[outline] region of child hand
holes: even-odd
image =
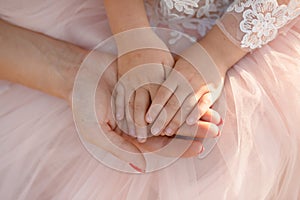
[[[173,58],[167,47],[151,29],[147,28],[143,29],[139,29],[126,32],[116,36],[116,39],[119,53],[118,62],[118,73],[119,81],[116,87],[115,101],[116,103],[116,118],[119,122],[124,119],[127,123],[127,130],[122,130],[133,137],[137,138],[139,142],[145,142],[147,135],[147,124],[145,117],[147,110],[159,87],[158,85],[162,84],[166,77],[168,70],[166,67],[172,67],[174,63]]]
[[[158,135],[163,131],[166,135],[171,136],[176,133],[179,127],[186,122],[189,125],[195,125],[201,117],[207,112],[220,95],[222,90],[226,71],[219,70],[215,63],[202,46],[198,42],[184,52],[178,60],[169,76],[159,89],[147,113],[146,119],[148,123],[152,123],[151,132],[154,135]],[[210,124],[207,134],[217,136],[219,131],[217,126]]]

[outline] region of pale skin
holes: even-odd
[[[141,42],[138,46],[144,47],[144,41],[149,41],[157,47],[161,49],[166,49],[166,51],[160,51],[156,49],[143,49],[131,51],[131,52],[124,55],[120,55],[120,51],[128,46],[120,39],[116,39],[120,57],[118,60],[118,76],[121,77],[136,66],[149,63],[157,63],[161,67],[154,72],[160,79],[157,81],[161,83],[164,81],[164,73],[165,75],[164,65],[171,67],[174,65],[174,59],[163,42],[156,35],[151,29],[147,29],[137,36]],[[119,90],[116,99],[116,119],[121,120],[126,119],[128,128],[128,134],[136,138],[141,142],[146,142],[147,133],[145,115],[151,101],[154,97],[159,86],[157,85],[151,85],[149,86],[140,88],[135,91],[131,100],[132,106],[124,106],[124,97],[127,97],[131,91],[129,86],[125,87],[125,90]],[[150,27],[144,6],[144,2],[141,0],[127,0],[123,1],[113,0],[106,0],[104,1],[109,22],[112,32],[115,35],[119,33],[137,28],[146,28]],[[126,39],[127,44],[134,44],[137,38],[128,36]],[[143,75],[141,73],[138,77],[133,77],[130,79],[137,79]],[[148,81],[154,81],[150,77]]]
[[[29,31],[10,25],[0,20],[0,38],[1,42],[0,55],[0,79],[7,80],[21,84],[70,101],[72,87],[75,75],[80,64],[87,53],[87,51],[73,45],[60,41]],[[111,23],[113,33],[117,33],[134,28],[150,27],[142,5],[143,1],[108,1],[106,5]],[[206,50],[214,60],[223,78],[231,66],[243,57],[246,53],[229,41],[217,27],[214,27],[207,35],[204,39],[198,41]],[[124,73],[131,69],[130,65],[134,65],[149,61],[143,59],[147,57],[155,63],[166,64],[171,66],[175,61],[168,52],[164,51],[160,52],[139,50],[131,55],[123,55],[123,61],[119,60],[118,67],[114,72],[118,72],[119,77]],[[121,142],[121,144],[125,144],[125,148],[129,148],[135,151],[147,151],[163,145],[165,140],[169,140],[169,137],[157,137],[151,138],[146,144],[140,144],[125,135],[115,140]],[[160,97],[167,92],[157,87],[153,91],[148,88],[150,95],[142,91],[141,94],[134,94],[145,99],[139,103],[147,102],[144,104],[138,104],[137,108],[142,109],[143,114],[147,115],[147,109],[150,105],[149,97],[155,104],[168,105]],[[208,105],[214,104],[209,101],[204,107],[209,110],[206,112],[197,112],[192,119],[201,119],[207,123],[207,128],[201,124],[196,124],[200,127],[199,137],[204,137],[201,128],[207,132],[212,127],[218,123],[215,111],[211,110]],[[162,128],[161,134],[164,134],[173,121],[177,127],[173,127],[173,134],[180,133],[183,135],[191,128],[185,124],[181,125],[184,121],[176,121],[176,117],[172,119],[175,110],[170,110],[173,114],[171,113],[169,119],[169,123]],[[175,68],[185,76],[189,77],[193,70],[191,65],[181,58],[180,58],[176,61]],[[194,141],[192,146],[183,156],[192,156],[202,151],[202,146],[200,142]],[[107,125],[110,116],[101,116],[100,124]],[[120,134],[118,130],[108,126],[108,133],[111,133],[114,139],[116,132]],[[161,44],[158,38],[150,32],[150,34],[157,43]],[[122,16],[122,19],[117,19],[117,24],[112,19],[118,16]],[[158,114],[152,119],[147,122],[152,122],[159,118]],[[142,158],[136,165],[143,166]],[[201,85],[195,84],[194,88],[201,88]],[[120,158],[129,159],[124,155],[119,155]],[[146,120],[140,122],[141,125],[147,124]],[[145,55],[139,56],[139,60],[135,61],[136,55]],[[124,7],[128,8],[128,4],[132,6],[130,9],[123,9]],[[132,63],[128,64],[126,60],[133,60]],[[113,3],[120,10],[115,10]],[[201,102],[195,106],[201,107]],[[142,134],[141,141],[145,142]],[[171,152],[165,152],[167,156]],[[138,137],[138,133],[133,133]],[[122,47],[120,43],[118,47]],[[185,140],[177,140],[181,142]],[[115,15],[112,13],[119,13]]]
[[[0,20],[0,38],[1,42],[0,53],[0,79],[18,83],[31,88],[36,89],[53,96],[56,96],[65,100],[70,104],[73,85],[77,71],[82,63],[83,60],[89,52],[86,50],[71,44],[28,30],[12,25],[4,21]],[[98,119],[109,138],[115,142],[123,149],[137,153],[159,149],[173,139],[166,137],[151,137],[145,144],[140,144],[130,137],[116,129],[115,123],[110,109],[107,110],[113,87],[117,80],[117,68],[115,63],[109,69],[102,80],[96,100],[100,108]],[[126,152],[115,151],[108,148],[108,151],[123,160],[133,165],[141,171],[145,168],[146,164],[142,154],[133,158],[128,156]],[[188,149],[184,151],[183,157],[189,157],[194,156],[202,152],[203,148],[200,141],[192,141]],[[210,109],[203,117],[208,123],[215,124],[221,119],[213,117],[214,111]],[[184,135],[197,126],[189,126],[185,124],[178,130],[178,134]],[[175,147],[173,150],[161,152],[164,156],[178,156],[179,153]],[[201,127],[195,132],[198,136],[204,137],[207,130],[205,127]],[[190,141],[175,138],[176,146],[183,146]],[[105,55],[99,51],[99,55],[95,62]],[[99,144],[100,148],[102,144],[96,141],[90,141]],[[103,148],[107,148],[105,144]]]
[[[190,125],[195,124],[201,118],[208,108],[212,106],[217,99],[211,97],[216,95],[212,91],[208,91],[202,77],[194,70],[200,66],[194,65],[181,58],[176,61],[174,68],[188,79],[195,80],[190,82],[194,90],[197,102],[191,102],[195,106],[188,115],[186,113],[186,120],[180,120],[178,116],[174,110],[180,111],[187,102],[188,99],[181,104],[177,104],[171,108],[167,105],[173,100],[174,95],[180,95],[178,87],[176,92],[171,92],[164,87],[161,87],[150,107],[147,114],[151,120],[147,122],[152,122],[155,118],[154,127],[161,127],[157,130],[160,131],[167,132],[169,136],[175,134],[179,126],[185,122]],[[247,54],[247,51],[243,50],[231,42],[216,25],[207,34],[203,39],[197,41],[204,48],[215,63],[215,67],[219,70],[220,78],[224,80],[227,72],[232,66]],[[162,126],[156,126],[162,117],[158,110],[153,109],[153,105],[163,105],[169,115],[166,125]],[[189,55],[200,54],[191,47],[187,49],[185,53]],[[277,1],[280,4],[287,4],[290,0]],[[216,126],[212,125],[210,129],[217,130]],[[224,84],[223,80],[222,83],[212,82],[215,84]],[[167,81],[173,77],[168,77]],[[186,90],[183,86],[181,90]],[[184,96],[188,97],[189,93]],[[197,74],[196,78],[193,74]],[[212,67],[211,65],[206,67]]]
[[[181,57],[175,61],[167,51],[162,51],[155,49],[143,49],[133,51],[120,57],[118,64],[118,76],[121,77],[129,71],[139,65],[149,63],[155,63],[162,64],[162,69],[155,72],[158,76],[162,76],[163,72],[163,64],[174,68],[188,80],[197,80],[190,83],[194,90],[194,100],[191,100],[191,93],[179,92],[187,90],[183,85],[179,85],[173,91],[164,87],[167,81],[171,85],[176,85],[175,78],[168,76],[160,88],[156,86],[138,88],[128,106],[118,97],[121,96],[126,96],[126,92],[130,91],[130,85],[127,85],[117,98],[116,103],[116,118],[119,120],[126,120],[129,128],[129,135],[136,137],[141,143],[146,141],[147,130],[139,127],[145,127],[148,123],[152,124],[151,133],[154,135],[166,135],[170,136],[174,135],[180,126],[186,122],[190,125],[197,124],[201,127],[206,127],[209,135],[219,136],[218,123],[214,124],[203,121],[198,122],[218,98],[211,99],[211,93],[205,88],[206,84],[202,77],[196,72],[194,66]],[[111,29],[114,34],[138,28],[148,28],[150,27],[144,6],[144,0],[126,0],[122,1],[114,0],[105,0],[105,5]],[[216,80],[218,83],[218,87],[222,87],[227,70],[243,57],[247,53],[233,44],[221,31],[216,25],[204,38],[197,42],[203,47],[213,60],[219,72],[221,80]],[[154,36],[150,29],[149,34],[141,34],[137,37],[147,41],[151,38],[154,44],[161,43],[160,39]],[[118,49],[124,49],[122,39],[116,38]],[[139,76],[131,77],[131,79],[147,79],[147,74],[141,73]],[[186,49],[187,54],[197,54],[197,52]],[[182,101],[178,101],[174,95],[181,97]],[[135,37],[129,43],[135,44],[136,39]],[[165,109],[167,113],[160,113],[161,109]],[[137,117],[129,118],[130,113]],[[215,111],[213,115],[219,115]],[[217,84],[213,82],[210,84]]]

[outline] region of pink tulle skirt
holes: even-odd
[[[169,167],[147,174],[131,174],[119,172],[102,165],[89,154],[83,146],[77,134],[72,117],[72,112],[67,103],[61,100],[16,84],[0,80],[0,198],[5,200],[26,199],[122,199],[177,200],[188,199],[237,200],[281,199],[300,200],[300,21],[298,20],[285,35],[281,35],[273,42],[245,57],[228,72],[225,85],[227,113],[221,137],[212,152],[203,159],[194,158],[180,159]],[[101,1],[91,0],[37,1],[31,0],[31,2],[0,0],[0,17],[10,22],[90,49],[110,35],[104,9]]]

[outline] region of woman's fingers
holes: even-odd
[[[97,142],[96,141],[96,145],[102,145],[99,147],[101,147],[115,156],[120,159],[127,162],[128,164],[136,170],[140,172],[144,172],[146,168],[146,162],[144,157],[142,153],[135,145],[125,138],[119,135],[114,131],[110,130],[105,130],[106,136],[108,140],[107,142],[111,143],[109,144],[101,144]],[[106,142],[105,141],[104,139],[101,143]]]
[[[96,102],[95,108],[96,106],[96,111],[99,122],[99,124],[108,124],[113,130],[117,125],[117,124],[114,117],[114,113],[112,112],[114,109],[115,104],[113,102],[111,105],[111,101],[113,101],[113,99],[111,95],[111,92],[101,87],[101,84],[99,84],[100,86],[98,89],[97,87],[96,95],[95,104]]]
[[[197,102],[198,102],[195,96],[196,95],[191,94],[186,98],[180,108],[172,119],[168,121],[168,124],[163,132],[165,132],[167,136],[171,136],[174,135],[179,128],[185,121],[187,117],[191,111],[194,107]]]
[[[147,122],[145,121],[145,117],[147,110],[149,106],[150,100],[150,96],[148,92],[145,88],[140,88],[135,91],[134,105],[134,116],[135,128],[137,139],[138,141],[142,143],[146,141],[147,137]]]

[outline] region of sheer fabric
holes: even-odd
[[[195,40],[204,36],[210,29],[216,23],[230,40],[235,44],[248,51],[261,47],[274,39],[277,35],[280,29],[291,22],[295,18],[300,15],[300,0],[279,1],[275,0],[202,0],[156,0],[152,2],[152,7],[154,3],[154,13],[156,14],[156,18],[152,19],[152,23],[156,26],[159,25],[163,25],[171,29],[181,30],[183,32],[191,34]],[[169,43],[176,43],[181,36],[175,33]]]
[[[222,19],[218,21],[218,25],[225,34],[232,42],[248,51],[256,49],[261,47],[271,41],[275,39],[280,29],[289,23],[294,19],[300,14],[300,1],[296,0],[292,0],[284,4],[278,4],[282,2],[282,1],[277,2],[277,0],[238,0],[231,4],[228,8],[226,12],[222,17]]]
[[[72,112],[66,103],[61,100],[16,84],[0,80],[0,197],[7,200],[58,199],[98,199],[133,200],[137,199],[178,200],[186,199],[193,200],[205,199],[232,200],[279,200],[300,200],[300,136],[299,132],[300,106],[299,102],[300,96],[300,23],[298,16],[286,32],[286,36],[278,35],[276,39],[243,58],[227,73],[224,89],[226,93],[227,113],[221,137],[212,152],[204,159],[193,158],[183,159],[164,169],[153,173],[137,175],[122,173],[106,167],[93,158],[83,147],[78,137],[72,118]],[[73,0],[51,1],[31,0],[27,1],[9,0],[0,0],[0,17],[9,22],[38,32],[88,48],[92,48],[111,35],[102,1],[98,0]],[[160,16],[151,11],[157,8],[152,6],[149,14],[150,20],[163,26],[165,21],[159,21]],[[201,38],[196,29],[194,33],[195,38]],[[179,24],[178,31],[183,28]]]

